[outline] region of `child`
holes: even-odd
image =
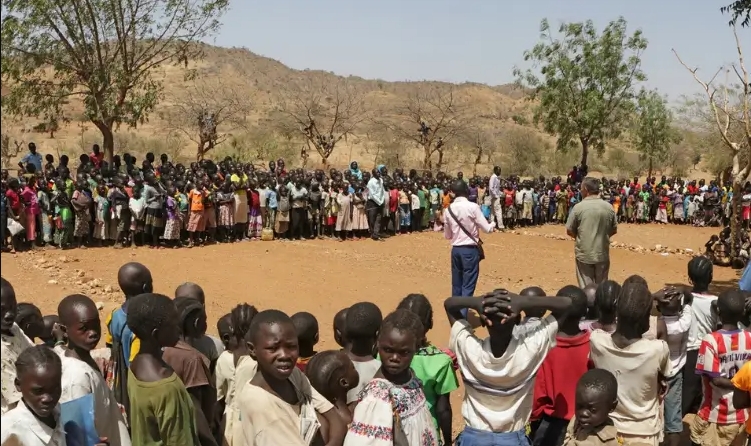
[[[186,230],[189,234],[189,241],[188,248],[192,247],[198,242],[197,238],[205,230],[204,201],[207,194],[197,183],[191,190],[188,195],[190,214]]]
[[[163,295],[146,293],[133,297],[128,305],[127,324],[140,341],[140,349],[131,363],[128,372],[128,391],[130,402],[129,420],[130,424],[132,443],[136,445],[155,444],[200,445],[194,410],[194,404],[185,386],[175,372],[162,359],[163,348],[175,346],[179,340],[179,317],[174,304],[170,298]]]
[[[692,322],[692,294],[682,292],[673,288],[663,290],[657,293],[657,309],[660,313],[656,326],[656,338],[666,342],[670,350],[671,372],[665,376],[668,387],[664,402],[665,446],[679,446],[681,435],[683,431],[682,398],[683,370],[686,360],[687,345],[690,327]]]
[[[127,446],[131,444],[129,434],[120,410],[112,392],[109,388],[90,352],[96,347],[101,335],[101,327],[99,313],[93,301],[87,297],[79,294],[63,298],[57,308],[62,330],[67,334],[67,349],[62,352],[61,357],[62,363],[61,402],[67,402],[92,394],[94,401],[94,425],[98,434],[106,439],[111,446]]]
[[[592,283],[587,285],[582,289],[587,297],[587,312],[583,319],[579,323],[580,329],[585,330],[587,329],[582,327],[589,327],[599,319],[598,309],[595,304],[596,298],[597,284]]]
[[[598,284],[595,294],[595,300],[594,304],[598,315],[598,319],[590,324],[579,324],[582,330],[592,331],[596,329],[602,330],[611,334],[615,332],[616,324],[616,320],[617,300],[622,288],[617,282],[611,280],[607,280]]]
[[[131,238],[134,245],[139,246],[143,244],[143,235],[145,227],[145,219],[146,203],[141,190],[134,187],[132,196],[129,200],[129,208],[131,217],[130,226]]]
[[[666,342],[659,340],[650,340],[642,337],[649,330],[649,320],[653,298],[646,285],[635,280],[627,280],[622,289],[617,305],[617,316],[616,331],[612,334],[599,330],[593,331],[590,337],[591,359],[595,367],[608,370],[618,378],[618,404],[612,415],[616,427],[624,438],[625,444],[642,443],[658,445],[662,435],[662,427],[660,400],[664,391],[664,378],[671,374],[670,352]]]
[[[217,330],[223,343],[225,350],[219,355],[214,372],[215,380],[215,386],[217,393],[217,402],[215,406],[214,420],[215,426],[220,426],[219,430],[222,434],[223,439],[224,428],[222,421],[226,404],[226,399],[229,387],[234,375],[235,371],[233,355],[232,351],[236,348],[236,343],[232,332],[231,321],[231,312],[218,319],[217,323]]]
[[[359,394],[352,421],[344,444],[348,446],[353,445],[381,445],[402,444],[411,446],[434,445],[439,443],[435,425],[430,413],[421,384],[410,368],[410,364],[424,337],[424,329],[417,315],[409,310],[397,310],[384,318],[378,337],[378,352],[384,363],[371,381],[368,382]]]
[[[345,184],[337,196],[337,202],[338,212],[335,229],[340,235],[340,239],[343,241],[347,239],[353,228],[353,218],[354,210],[352,204],[352,195],[350,194],[348,186]]]
[[[458,389],[458,381],[454,369],[454,360],[450,355],[433,345],[424,337],[420,342],[419,347],[412,360],[410,366],[416,376],[422,383],[427,404],[435,425],[445,445],[452,445],[452,411],[450,399],[450,393]],[[427,297],[421,294],[410,294],[401,301],[397,308],[411,311],[418,316],[426,332],[433,328],[433,312],[432,307]]]
[[[190,313],[185,316],[190,318],[186,322],[189,326],[188,331],[183,333],[186,342],[201,353],[209,360],[211,373],[213,373],[216,362],[223,349],[222,341],[214,336],[210,336],[206,334],[207,326],[207,318],[205,308],[205,294],[203,290],[199,285],[189,282],[185,282],[177,287],[174,293],[175,299],[175,303],[184,302],[185,299],[190,299],[190,305],[184,309]],[[196,300],[201,306],[195,305]]]
[[[576,382],[590,369],[589,358],[590,352],[589,343],[590,333],[580,329],[579,322],[587,314],[587,296],[578,286],[568,285],[558,291],[557,296],[565,296],[571,298],[571,308],[564,318],[559,324],[555,347],[551,349],[537,373],[534,386],[534,401],[532,417],[538,421],[533,423],[533,446],[562,446],[569,423],[574,415],[574,404],[576,392]]]
[[[306,312],[299,312],[291,316],[291,318],[296,330],[298,338],[299,357],[296,365],[302,372],[306,372],[306,367],[311,358],[316,354],[315,347],[319,339],[319,331],[318,322],[313,314]]]
[[[70,198],[66,192],[65,184],[62,180],[58,180],[55,184],[55,188],[51,200],[51,205],[55,205],[55,228],[54,241],[60,249],[64,249],[68,247],[72,238],[74,226],[74,220],[73,213],[71,209]]]
[[[566,312],[571,305],[571,299],[567,297],[512,296],[503,290],[483,297],[453,297],[446,300],[444,304],[451,327],[449,348],[456,353],[459,366],[466,387],[462,411],[466,424],[465,429],[460,433],[459,440],[468,444],[479,442],[506,444],[527,444],[526,426],[531,414],[534,386],[534,376],[550,349],[554,348],[558,325],[557,316]],[[476,336],[461,310],[475,309],[490,324],[488,328],[490,339],[484,340]],[[521,312],[538,311],[553,311],[540,322],[514,335],[514,328]]]
[[[21,189],[20,194],[19,194],[24,203],[25,222],[24,226],[26,235],[26,239],[29,243],[29,246],[33,248],[36,240],[37,227],[36,226],[37,218],[40,213],[40,209],[36,192],[33,190],[35,185],[31,182],[27,182]]]
[[[217,193],[217,202],[219,206],[219,216],[218,220],[219,238],[221,242],[233,242],[235,238],[234,228],[235,224],[234,219],[234,211],[235,207],[234,203],[235,199],[235,195],[231,190],[232,182],[226,181]]]
[[[751,361],[747,361],[735,375],[732,379],[732,383],[735,387],[733,398],[733,405],[738,410],[751,408]],[[748,417],[746,424],[746,431],[747,437],[751,438],[751,417]]]
[[[411,229],[411,199],[409,194],[408,196],[407,185],[402,184],[399,191],[399,225],[401,233],[404,233]]]
[[[352,420],[352,414],[347,404],[347,392],[359,384],[359,376],[351,361],[344,351],[329,350],[316,354],[308,363],[306,375],[313,387],[336,408],[338,414],[346,424],[350,424]]]
[[[336,342],[340,347],[344,349],[346,347],[347,343],[345,336],[346,319],[348,308],[343,308],[335,314],[333,322],[334,338]]]
[[[2,386],[9,385],[17,387],[22,399],[22,404],[18,404],[15,408],[3,414],[0,430],[0,444],[19,446],[54,446],[66,444],[64,427],[60,422],[60,408],[58,402],[60,398],[61,361],[54,351],[45,346],[33,346],[24,350],[15,360],[14,383],[10,384],[4,382]]]
[[[85,248],[84,244],[88,241],[89,234],[90,208],[92,200],[84,190],[86,184],[82,181],[76,181],[76,188],[71,197],[71,202],[75,215],[75,221],[73,237],[79,248]]]
[[[234,373],[230,379],[227,387],[223,420],[224,424],[224,444],[231,444],[234,431],[234,425],[239,415],[239,409],[237,397],[244,389],[257,372],[258,364],[250,355],[247,343],[247,335],[253,320],[258,313],[257,309],[253,306],[248,304],[242,304],[235,307],[231,312],[231,324],[234,340],[229,344],[233,347],[231,351]]]
[[[182,221],[178,203],[176,199],[177,193],[174,186],[168,186],[165,205],[165,211],[166,219],[163,237],[167,245],[175,248],[179,248],[181,235]]]
[[[50,199],[48,186],[46,182],[40,182],[37,194],[37,201],[39,205],[40,213],[39,217],[41,224],[41,232],[44,244],[47,245],[53,241],[52,236],[52,220],[53,210]]]
[[[41,338],[44,329],[41,311],[34,304],[28,303],[17,303],[17,314],[15,320],[16,323],[21,330],[33,343],[36,338]]]
[[[515,328],[515,331],[523,330],[527,326],[531,326],[535,324],[539,324],[544,316],[545,312],[546,311],[536,310],[535,311],[525,312],[525,316]],[[519,293],[520,296],[539,297],[545,297],[546,293],[541,287],[533,286],[521,290]]]
[[[700,407],[690,426],[691,439],[693,443],[700,445],[730,446],[743,431],[748,417],[747,410],[737,410],[733,404],[733,394],[735,387],[731,381],[736,373],[747,361],[751,360],[751,332],[738,329],[737,325],[744,312],[744,293],[738,290],[726,290],[717,298],[717,312],[721,325],[720,329],[705,336],[701,342],[696,371],[701,377],[704,391]]]
[[[5,278],[0,278],[0,337],[2,341],[2,350],[0,356],[2,371],[2,386],[0,412],[2,416],[15,407],[22,397],[21,393],[13,383],[16,378],[16,370],[15,363],[21,353],[28,348],[34,345],[15,322],[17,315],[17,304],[15,292],[11,284]]]
[[[211,378],[211,365],[208,359],[186,341],[201,336],[206,329],[206,317],[202,305],[198,300],[188,297],[174,299],[174,304],[177,310],[178,325],[180,338],[174,346],[168,346],[163,349],[163,360],[181,380],[188,392],[193,402],[200,446],[212,446],[216,444],[212,430],[212,425],[214,418],[214,406],[217,400],[214,382]]]
[[[692,292],[692,320],[687,345],[686,361],[683,372],[682,413],[683,418],[690,413],[695,414],[698,409],[702,393],[702,383],[701,376],[695,373],[699,350],[704,337],[716,330],[718,323],[717,316],[711,307],[717,302],[717,296],[710,294],[708,290],[713,278],[713,263],[709,258],[702,256],[691,258],[688,264],[688,276],[693,287]]]
[[[257,189],[257,184],[254,180],[250,180],[248,191],[249,217],[248,218],[248,237],[254,241],[260,240],[261,234],[263,227],[262,213],[260,193]]]
[[[614,411],[618,403],[617,396],[618,384],[614,375],[605,369],[594,369],[586,372],[579,380],[576,385],[575,398],[575,416],[568,425],[564,446],[620,446],[622,441],[617,429],[609,415]]]
[[[284,185],[280,185],[277,192],[275,193],[277,205],[277,210],[274,222],[274,231],[277,236],[284,238],[286,237],[289,230],[291,202],[290,204],[289,190]]]
[[[97,194],[94,200],[95,204],[95,221],[93,233],[93,237],[101,247],[108,240],[108,236],[110,208],[109,201],[106,197],[105,185],[101,184],[97,186]]]
[[[347,395],[347,403],[353,408],[360,391],[375,375],[381,367],[381,362],[374,358],[375,345],[382,321],[382,314],[378,306],[370,302],[361,302],[353,305],[347,310],[345,326],[345,336],[347,343],[345,350],[352,361],[359,376],[359,384],[349,391]]]
[[[55,313],[54,315],[47,315],[43,316],[42,321],[43,324],[42,333],[39,337],[45,345],[51,348],[55,347],[59,341],[62,346],[66,341],[66,337],[63,332],[59,329],[60,319]]]
[[[409,191],[411,204],[411,225],[410,232],[417,232],[421,230],[421,221],[422,219],[420,213],[421,209],[420,205],[420,201],[416,186],[412,186]]]
[[[248,334],[248,346],[251,356],[258,362],[258,371],[249,383],[237,394],[239,414],[233,433],[233,446],[260,446],[276,444],[309,444],[318,433],[317,413],[326,419],[329,430],[323,434],[331,445],[341,444],[346,427],[332,405],[316,391],[295,364],[298,358],[297,337],[293,323],[287,315],[277,310],[267,310],[257,314],[253,319]]]

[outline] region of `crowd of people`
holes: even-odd
[[[583,288],[569,284],[551,295],[535,285],[514,293],[500,289],[479,297],[449,297],[443,304],[450,327],[449,339],[436,340],[429,333],[438,314],[424,294],[407,294],[395,309],[382,309],[373,302],[358,302],[337,312],[327,329],[341,349],[316,351],[322,327],[313,313],[301,312],[289,315],[275,309],[259,309],[249,303],[239,304],[215,322],[219,337],[208,336],[205,292],[195,283],[180,284],[172,297],[154,293],[154,280],[147,266],[130,262],[119,268],[117,280],[125,300],[101,322],[96,305],[89,297],[75,293],[60,300],[56,314],[45,315],[31,303],[18,303],[14,288],[4,277],[0,282],[0,333],[2,337],[2,393],[1,446],[31,446],[77,444],[196,446],[344,445],[348,446],[525,445],[556,446],[680,444],[685,414],[696,414],[688,426],[693,445],[729,446],[751,434],[751,402],[751,293],[735,289],[712,295],[713,263],[706,257],[694,257],[686,266],[693,289],[664,288],[652,293],[643,277],[631,276],[621,284],[610,280]],[[453,412],[450,395],[459,388],[459,374],[465,390],[460,412],[465,425],[458,433],[452,429]],[[103,335],[109,355],[93,354]],[[473,329],[484,324],[489,335],[482,339]],[[81,435],[93,440],[78,444]]]
[[[368,172],[353,161],[348,169],[324,171],[287,170],[284,160],[271,161],[266,170],[228,158],[217,163],[207,160],[186,165],[174,164],[162,153],[158,163],[150,152],[141,163],[131,154],[115,155],[110,166],[96,144],[90,154],[81,156],[74,175],[67,155],[56,161],[52,155],[41,156],[31,142],[28,153],[20,160],[18,175],[12,178],[7,170],[2,171],[2,241],[4,250],[28,249],[43,246],[72,247],[145,245],[154,248],[190,247],[210,243],[229,243],[244,240],[296,239],[324,237],[346,240],[383,237],[427,230],[441,231],[444,210],[452,201],[449,184],[455,178],[442,172],[393,171],[382,165]],[[645,181],[601,179],[601,198],[612,204],[619,222],[638,223],[654,222],[664,224],[726,225],[731,215],[732,190],[718,185],[715,181],[688,181],[663,176],[659,181],[653,177]],[[551,223],[565,224],[571,210],[582,198],[581,181],[587,173],[586,166],[574,168],[567,177],[522,179],[514,175],[503,178],[499,167],[495,167],[492,176],[467,178],[459,171],[455,177],[466,181],[469,187],[468,200],[480,204],[484,215],[498,230]],[[746,184],[742,196],[742,223],[747,230],[751,221],[751,184]]]

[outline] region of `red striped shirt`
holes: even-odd
[[[751,359],[751,332],[740,330],[719,330],[707,335],[702,341],[696,366],[696,373],[702,375],[703,389],[703,396],[701,405],[697,414],[701,419],[721,425],[736,424],[744,424],[748,418],[748,409],[736,410],[732,402],[733,390],[720,388],[712,383],[712,378],[718,377],[731,379],[745,363]]]

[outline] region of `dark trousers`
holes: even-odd
[[[569,421],[564,419],[543,415],[543,417],[539,420],[532,422],[532,442],[533,446],[562,446],[565,439],[565,436]]]
[[[479,252],[476,246],[453,246],[451,254],[452,296],[473,296],[479,276],[480,257]]]
[[[291,211],[291,228],[290,237],[294,239],[300,239],[308,223],[307,220],[307,208],[293,208]]]
[[[369,199],[366,203],[366,211],[368,222],[369,227],[371,232],[371,236],[375,239],[380,237],[380,230],[381,222],[383,211],[383,204],[379,205],[374,201]]]
[[[422,219],[424,210],[425,209],[422,208],[413,210],[412,209],[411,224],[412,231],[418,231],[422,230]]]
[[[686,354],[686,363],[683,369],[682,409],[682,414],[684,418],[688,413],[696,414],[701,403],[702,395],[702,376],[695,373],[695,369],[698,358],[698,350],[689,350]]]

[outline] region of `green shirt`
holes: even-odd
[[[426,208],[427,206],[427,200],[425,192],[423,189],[418,189],[417,193],[420,204],[420,208]]]
[[[146,446],[199,446],[199,442],[193,404],[192,400],[181,380],[174,374],[168,378],[153,382],[147,382],[139,381],[129,369],[128,374],[128,391],[130,402],[130,414],[131,440],[133,445]]]
[[[614,209],[608,202],[604,201],[597,195],[590,195],[574,206],[569,214],[566,226],[568,231],[575,233],[575,259],[584,264],[592,265],[609,261],[609,254],[610,236],[618,228]]]
[[[458,389],[458,380],[453,368],[453,362],[451,357],[433,345],[429,345],[418,350],[413,358],[410,366],[416,376],[423,384],[423,389],[426,399],[428,407],[436,425],[438,428],[438,422],[436,414],[436,403],[439,396],[447,394]]]

